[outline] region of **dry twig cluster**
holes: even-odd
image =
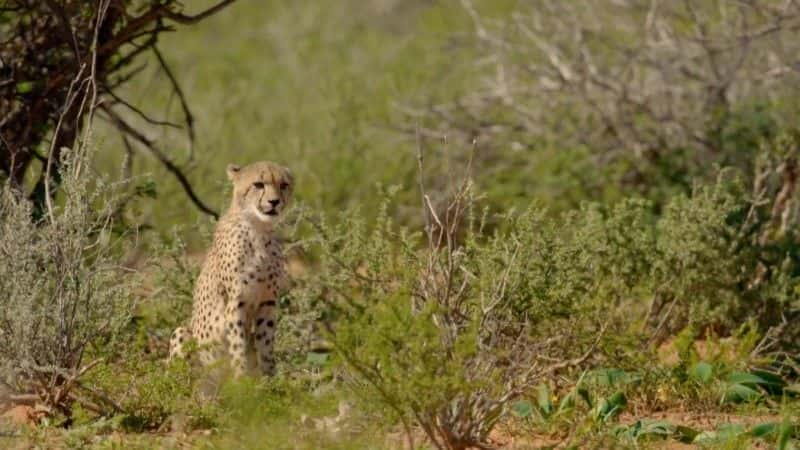
[[[560,148],[581,145],[594,151],[598,166],[624,157],[641,163],[662,161],[676,150],[688,151],[685,164],[707,168],[710,162],[731,163],[744,139],[736,116],[748,109],[759,115],[759,105],[778,105],[800,82],[800,38],[800,3],[791,0],[719,1],[610,0],[582,1],[537,0],[521,6],[511,17],[497,20],[482,16],[471,0],[460,1],[473,20],[476,39],[487,57],[478,60],[486,75],[482,86],[450,102],[405,109],[412,123],[423,122],[422,135],[436,139],[444,134],[468,142],[476,139],[483,148],[509,147],[519,150],[550,141]],[[632,183],[640,183],[643,175],[634,169],[626,178]],[[755,126],[761,119],[748,116],[745,126]]]
[[[120,132],[130,153],[137,147],[145,149],[176,177],[191,200],[203,212],[216,216],[215,212],[197,196],[183,171],[146,133],[134,126],[128,116],[134,116],[152,125],[180,128],[178,124],[153,118],[119,95],[119,88],[142,71],[146,65],[139,60],[143,54],[151,51],[181,104],[190,149],[195,138],[193,117],[182,89],[157,46],[162,33],[174,31],[176,25],[195,24],[223,9],[236,0],[224,0],[195,15],[184,14],[180,2],[155,0],[144,2],[124,0],[9,0],[0,5],[0,173],[4,174],[15,188],[20,189],[26,174],[33,170],[35,160],[44,167],[30,196],[39,212],[43,211],[52,186],[58,186],[61,148],[73,148],[86,116],[96,108],[100,118],[111,122]],[[41,154],[43,145],[49,138],[48,153]]]

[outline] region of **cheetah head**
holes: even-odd
[[[231,163],[227,169],[227,174],[233,185],[233,193],[232,208],[242,213],[249,219],[258,223],[271,224],[283,213],[290,202],[293,190],[293,177],[287,168],[271,162],[258,162],[242,167]]]

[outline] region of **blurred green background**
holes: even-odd
[[[411,126],[398,110],[405,104],[422,104],[457,95],[477,77],[473,66],[478,52],[470,43],[471,23],[456,1],[433,2],[422,0],[399,1],[385,0],[363,1],[349,0],[338,2],[239,2],[197,26],[181,28],[164,39],[160,46],[183,87],[196,120],[197,142],[194,154],[190,153],[187,137],[179,131],[150,127],[153,136],[178,165],[185,168],[200,197],[221,212],[228,203],[224,167],[231,162],[243,164],[259,160],[273,160],[290,166],[298,180],[296,197],[312,208],[331,213],[357,204],[369,211],[377,205],[376,186],[399,185],[407,195],[413,195],[417,177],[416,145],[413,134],[399,130]],[[175,180],[153,159],[143,153],[134,159],[134,174],[143,177],[138,182],[155,181],[158,200],[139,203],[140,220],[163,231],[177,224],[194,224],[204,216],[191,205]],[[170,95],[168,80],[152,60],[146,71],[124,88],[127,99],[146,112],[180,122],[182,115],[178,100]],[[104,151],[100,166],[109,171],[118,171],[125,151],[117,133],[106,126],[96,133]],[[485,13],[502,12],[515,2],[486,2]],[[444,146],[433,146],[434,153],[443,151]],[[451,151],[468,152],[469,148],[456,148]],[[201,9],[203,1],[190,6]]]

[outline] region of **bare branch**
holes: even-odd
[[[153,125],[163,126],[180,129],[181,126],[171,121],[154,119],[149,116],[140,109],[136,107],[116,94],[113,90],[104,92],[113,98],[115,103],[121,104],[134,113],[140,118]]]
[[[161,33],[172,31],[175,24],[193,24],[212,16],[231,4],[234,0],[221,1],[197,14],[189,15],[182,12],[182,5],[176,0],[147,2],[143,7],[108,1],[70,3],[69,7],[56,0],[33,2],[25,0],[9,0],[3,10],[15,10],[4,27],[9,31],[9,37],[0,39],[0,72],[0,168],[17,188],[23,186],[22,180],[37,156],[35,149],[58,127],[49,145],[54,149],[48,154],[47,170],[42,172],[30,196],[36,205],[36,216],[47,208],[59,179],[59,152],[62,147],[71,147],[83,129],[84,139],[99,95],[108,96],[150,124],[159,126],[176,127],[172,122],[153,119],[145,112],[124,99],[114,91],[140,72],[144,66],[128,68],[142,53],[152,48],[157,60],[182,107],[189,144],[189,161],[193,161],[196,136],[194,120],[185,94],[163,56],[155,46]],[[78,76],[90,79],[88,84],[72,84]],[[78,90],[81,95],[72,98]]]
[[[194,24],[219,12],[237,0],[224,0],[200,13],[193,15],[188,15],[181,13],[176,13],[170,10],[165,10],[164,16],[180,24]]]
[[[123,132],[148,149],[156,158],[178,181],[187,195],[195,206],[203,212],[217,219],[219,216],[217,212],[210,208],[198,197],[184,173],[148,138],[131,126],[110,108],[105,105],[101,105],[101,109],[106,115],[109,120]]]
[[[152,49],[158,61],[161,68],[164,72],[169,80],[174,92],[178,98],[184,115],[189,141],[189,161],[193,160],[195,138],[194,117],[190,109],[183,90],[157,46],[153,46]]]

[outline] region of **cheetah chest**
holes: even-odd
[[[285,283],[284,259],[280,246],[272,240],[266,239],[260,242],[250,245],[247,254],[240,277],[242,300],[253,306],[264,301],[277,299],[278,295]]]

